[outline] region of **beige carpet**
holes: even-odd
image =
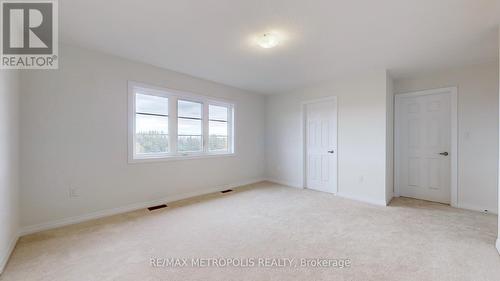
[[[496,235],[496,216],[451,208],[444,205],[403,198],[393,200],[391,207],[379,207],[340,198],[328,194],[285,187],[269,183],[261,183],[226,194],[217,194],[171,204],[168,208],[152,212],[143,210],[49,231],[21,238],[0,280],[180,280],[415,280],[500,280],[500,258],[494,246]],[[271,266],[273,260],[267,260],[269,266],[225,267],[196,267],[189,262],[189,267],[151,266],[151,257],[163,258],[212,258],[238,259],[242,262],[267,258],[293,258],[295,262],[282,267]],[[350,259],[351,267],[301,267],[301,258],[319,258],[334,259]]]

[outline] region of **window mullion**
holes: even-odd
[[[177,121],[178,117],[177,102],[177,97],[169,97],[169,138],[170,148],[169,153],[173,154],[177,154],[177,150],[178,130],[178,126]]]

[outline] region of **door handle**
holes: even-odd
[[[448,156],[450,154],[447,152],[441,152],[443,153],[439,153],[439,154],[444,156]]]
[[[334,152],[334,150],[331,150],[327,151],[328,153],[333,154]]]

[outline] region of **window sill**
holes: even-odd
[[[132,164],[145,163],[164,162],[175,161],[186,160],[205,159],[216,158],[229,157],[233,157],[237,155],[234,153],[212,153],[210,154],[193,154],[183,155],[159,156],[155,156],[136,158],[129,158],[128,164]]]

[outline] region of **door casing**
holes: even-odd
[[[400,181],[399,177],[400,169],[400,160],[401,148],[399,143],[400,133],[401,108],[400,107],[402,98],[408,97],[412,97],[447,93],[450,95],[451,103],[451,119],[451,138],[450,161],[451,165],[450,169],[451,173],[450,186],[450,192],[451,196],[450,201],[450,205],[454,207],[459,207],[458,188],[458,130],[457,87],[449,87],[445,88],[441,88],[418,91],[411,92],[395,95],[395,107],[394,140],[394,184],[394,197],[400,197]]]

